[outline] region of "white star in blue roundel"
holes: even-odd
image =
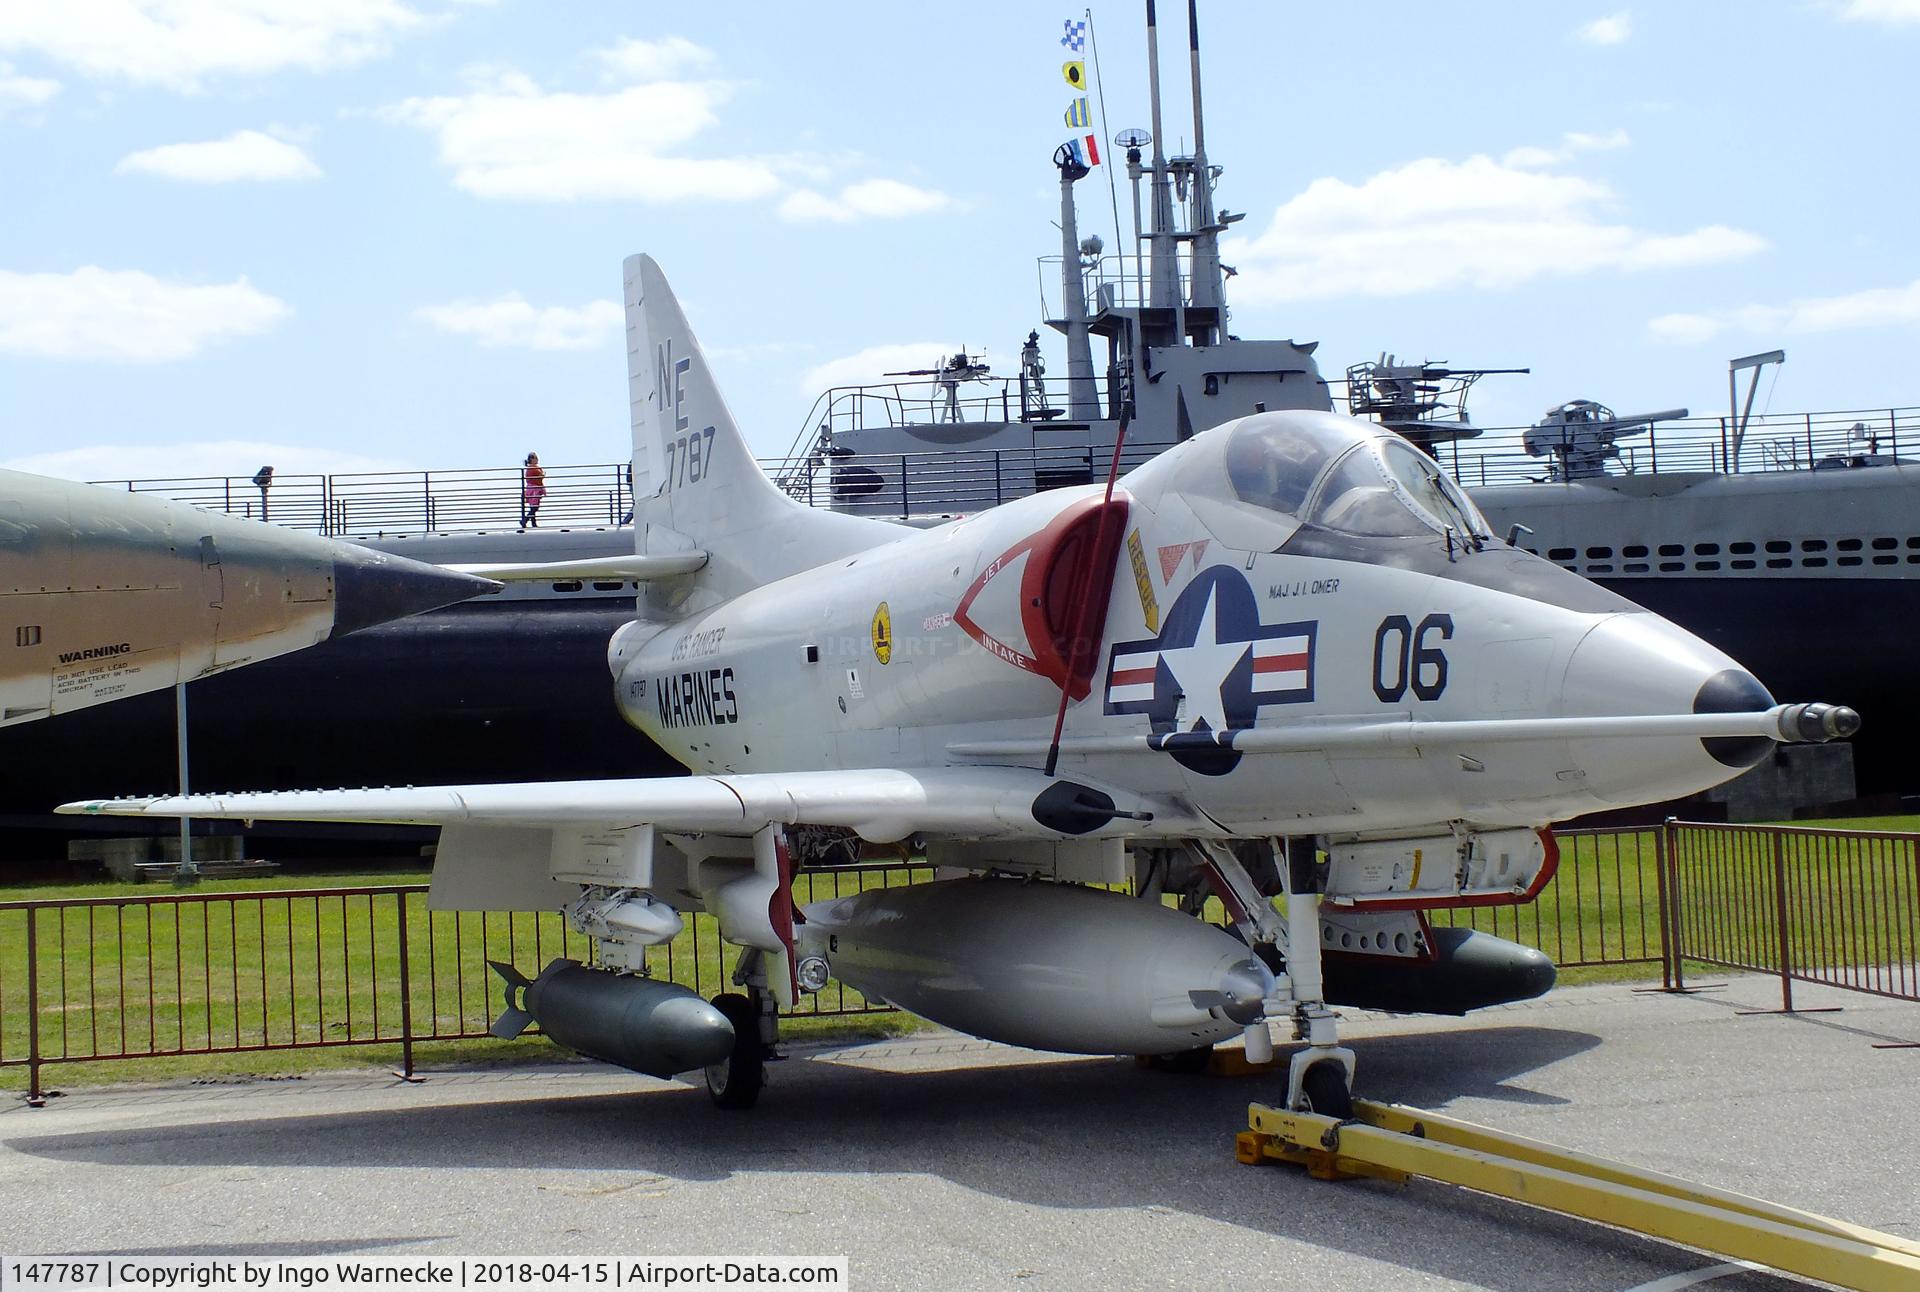
[[[1104,710],[1108,714],[1146,713],[1157,746],[1178,756],[1188,748],[1213,754],[1188,765],[1215,775],[1229,770],[1239,759],[1220,744],[1223,734],[1255,726],[1262,705],[1312,702],[1317,621],[1261,624],[1254,592],[1242,573],[1230,566],[1216,565],[1201,571],[1178,596],[1156,638],[1114,644],[1110,652]]]

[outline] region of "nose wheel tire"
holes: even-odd
[[[746,994],[726,993],[713,998],[712,1005],[732,1024],[734,1035],[733,1049],[727,1058],[706,1067],[705,1076],[709,1096],[717,1107],[732,1110],[751,1108],[757,1100],[765,1081],[765,1048],[760,1038],[758,1011]]]
[[[1343,1065],[1335,1061],[1323,1061],[1310,1066],[1302,1078],[1302,1091],[1312,1112],[1344,1121],[1353,1117],[1353,1104],[1346,1071]]]

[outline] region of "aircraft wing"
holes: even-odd
[[[923,769],[867,769],[611,780],[241,793],[79,801],[57,808],[63,814],[357,822],[428,825],[470,825],[616,828],[650,823],[662,830],[747,835],[773,823],[848,827],[872,842],[894,841],[916,834],[961,838],[1059,839],[1107,834],[1192,833],[1201,827],[1188,812],[1167,801],[1013,767],[947,767]]]
[[[704,550],[661,554],[621,554],[563,561],[495,564],[454,564],[443,567],[459,573],[502,582],[574,579],[612,579],[644,581],[695,572],[706,564],[709,556]]]

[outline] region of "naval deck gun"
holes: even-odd
[[[1448,367],[1444,360],[1401,365],[1393,355],[1383,353],[1378,360],[1349,366],[1346,377],[1348,410],[1353,416],[1372,417],[1432,455],[1439,445],[1481,435],[1481,430],[1470,423],[1466,403],[1471,386],[1487,375],[1529,374],[1530,368],[1469,369]]]
[[[1621,458],[1617,441],[1620,437],[1644,432],[1657,422],[1688,418],[1688,409],[1673,409],[1644,414],[1620,415],[1592,400],[1578,399],[1556,406],[1524,433],[1522,444],[1528,456],[1548,458],[1548,479],[1562,482],[1597,478],[1610,474],[1607,463]]]

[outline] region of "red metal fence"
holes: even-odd
[[[1920,835],[1890,832],[1668,822],[1662,831],[1672,893],[1668,908],[1673,948],[1671,975],[1674,986],[1683,983],[1686,960],[1779,976],[1784,1010],[1792,1011],[1794,982],[1818,984],[1905,1000],[1920,1000]]]
[[[0,1068],[25,1067],[30,1099],[39,1100],[46,1065],[333,1046],[397,1045],[403,1073],[411,1075],[417,1042],[483,1039],[502,996],[487,960],[505,960],[531,977],[556,957],[591,960],[591,939],[568,930],[558,914],[428,911],[425,885],[188,894],[0,902]],[[1467,925],[1539,948],[1564,967],[1658,964],[1666,986],[1682,987],[1688,961],[1779,975],[1786,1009],[1797,981],[1920,1001],[1920,834],[1668,822],[1655,829],[1557,831],[1562,861],[1555,877],[1530,905],[1432,912],[1435,923]],[[650,952],[653,973],[710,997],[728,984],[739,949],[723,945],[712,917],[695,913],[678,938]],[[930,879],[928,868],[890,863],[812,871],[795,881],[802,903]],[[789,1012],[789,1018],[835,1017],[888,1011],[836,982]]]
[[[411,1076],[417,1042],[483,1039],[503,996],[488,960],[512,963],[530,978],[555,957],[591,960],[592,940],[567,928],[559,914],[429,911],[424,884],[354,888],[191,893],[0,902],[0,1067],[26,1067],[30,1101],[43,1094],[42,1069],[53,1064],[343,1046],[398,1045],[403,1073]],[[739,950],[722,943],[712,917],[693,912],[679,937],[649,952],[655,974],[709,996],[725,989]],[[803,903],[928,878],[932,872],[899,863],[812,872],[797,881]],[[886,1011],[836,982],[789,1013],[788,1017],[830,1017]]]

